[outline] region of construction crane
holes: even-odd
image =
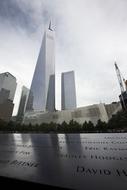
[[[123,84],[123,81],[126,87],[126,91],[127,89],[127,82],[123,77],[123,80],[119,69],[115,61],[115,67],[118,80],[120,87],[121,93],[121,97],[124,109],[126,109],[126,105],[124,99],[123,94],[125,91]]]

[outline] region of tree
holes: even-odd
[[[107,130],[107,126],[106,122],[104,122],[99,119],[96,125],[96,129],[99,131],[104,132]]]
[[[92,122],[90,121],[89,120],[87,127],[89,132],[93,132],[95,129],[95,128]]]
[[[84,131],[88,131],[88,125],[87,121],[85,121],[82,126],[82,130]]]

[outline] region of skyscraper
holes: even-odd
[[[18,122],[22,122],[22,121],[25,111],[27,101],[29,92],[29,89],[27,87],[23,86],[22,89],[21,97],[20,100],[19,107],[17,115],[17,120]]]
[[[0,76],[0,119],[2,119],[6,121],[9,121],[11,118],[13,110],[14,105],[13,102],[16,89],[17,84],[16,82],[16,78],[8,72],[4,72],[6,73],[1,73]]]
[[[37,111],[54,111],[55,109],[55,39],[54,32],[51,28],[51,24],[50,22],[49,28],[45,31],[40,51],[35,69],[34,75],[33,78],[31,85],[30,91],[26,108],[26,112]]]
[[[66,72],[62,73],[61,78],[61,109],[64,110],[68,110],[75,109],[76,107],[76,95],[75,82],[74,71],[68,71],[70,72]]]

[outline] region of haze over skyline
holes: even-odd
[[[59,109],[61,108],[60,80],[62,72],[73,70],[75,71],[77,102],[77,106],[79,107],[102,102],[109,103],[113,101],[118,101],[118,95],[120,94],[120,90],[115,71],[114,64],[116,60],[124,77],[127,78],[126,61],[127,63],[127,1],[125,0],[66,0],[53,0],[55,1],[47,0],[33,0],[32,2],[29,0],[0,0],[0,58],[0,73],[7,71],[11,73],[17,78],[18,86],[15,98],[15,106],[13,114],[15,115],[17,111],[21,90],[21,86],[24,85],[29,88],[31,83],[44,32],[45,29],[48,25],[52,17],[55,33],[56,31],[56,108]]]

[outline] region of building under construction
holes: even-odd
[[[126,91],[124,92],[123,93],[119,95],[120,100],[123,110],[126,110],[127,108],[127,92]]]
[[[120,87],[121,93],[119,96],[120,100],[123,110],[127,110],[127,80],[125,80],[122,76],[120,71],[116,63],[115,62],[115,67],[118,79]]]

